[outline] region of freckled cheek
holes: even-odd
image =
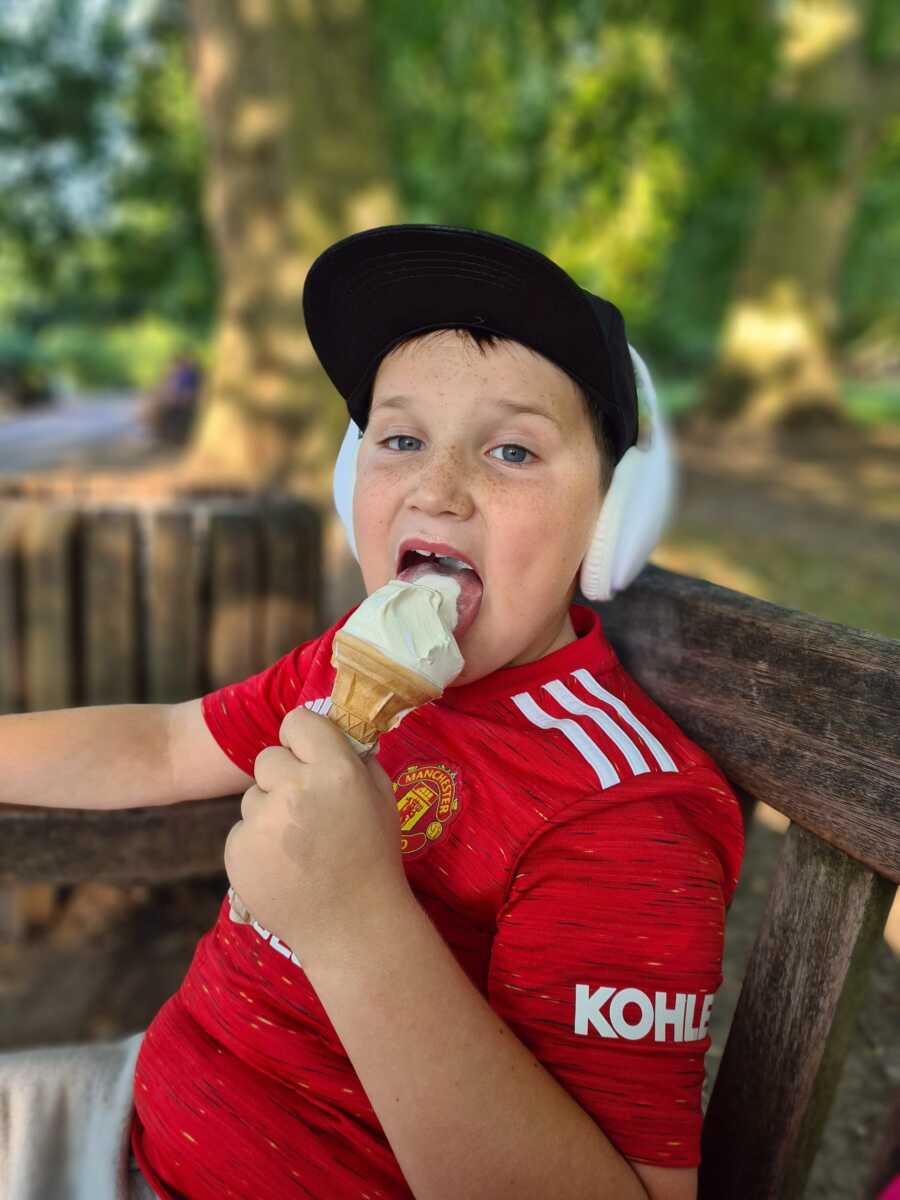
[[[397,506],[396,496],[387,481],[370,479],[363,484],[358,483],[354,493],[353,514],[355,530],[359,549],[374,547],[383,549],[381,544],[388,535],[392,518]]]
[[[535,500],[525,500],[520,496],[511,501],[495,506],[487,519],[491,551],[490,559],[496,571],[506,583],[514,588],[546,558],[548,538],[552,536],[552,525],[546,521],[539,502]]]
[[[525,499],[520,496],[514,504],[504,506],[502,512],[496,511],[491,525],[492,558],[496,569],[505,584],[515,596],[521,594],[523,582],[536,587],[553,580],[568,585],[570,574],[574,572],[586,551],[592,512],[588,497],[574,496],[563,488],[543,491],[538,495]]]

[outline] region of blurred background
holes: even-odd
[[[299,300],[307,267],[324,247],[349,232],[391,221],[434,221],[500,231],[547,252],[585,286],[619,304],[681,436],[687,488],[680,521],[654,561],[873,632],[900,637],[896,533],[900,504],[900,12],[892,0],[610,4],[568,0],[355,0],[313,5],[273,0],[21,0],[0,15],[0,469],[8,473],[80,461],[128,464],[191,437],[178,471],[286,488],[328,503],[329,472],[346,413],[304,339]]]
[[[22,0],[0,7],[0,495],[169,496],[229,490],[283,494],[311,504],[323,519],[323,622],[331,622],[364,594],[330,503],[331,471],[347,414],[305,339],[299,299],[308,265],[328,244],[352,232],[393,221],[430,221],[492,230],[535,246],[624,312],[631,341],[647,362],[675,431],[683,481],[679,516],[652,558],[657,564],[879,635],[900,639],[900,9],[892,0],[697,0],[610,0]],[[214,920],[223,882],[218,875],[189,886],[123,888],[102,884],[7,890],[3,1044],[100,1037],[143,1025],[178,984],[197,937]],[[900,1077],[895,1025],[900,930],[893,920],[855,1053],[809,1195],[855,1196]],[[761,813],[732,934],[734,994],[784,824]],[[94,983],[76,1003],[74,982],[93,953]],[[48,979],[69,978],[65,1003],[48,1004]],[[141,969],[127,955],[138,938],[151,947]]]

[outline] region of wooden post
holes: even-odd
[[[0,507],[0,715],[20,711],[22,703],[21,563],[19,551],[19,537],[23,513],[21,504],[13,503]],[[20,943],[25,936],[27,924],[24,901],[24,891],[21,886],[0,884],[0,943]]]
[[[209,685],[211,689],[244,679],[260,669],[261,619],[260,544],[258,522],[254,513],[237,509],[232,511],[214,511],[210,517],[208,538],[210,603],[209,612]]]
[[[145,589],[143,608],[146,662],[146,701],[153,703],[171,703],[193,698],[199,694],[201,653],[199,608],[200,598],[199,556],[197,551],[194,515],[192,509],[170,510],[159,509],[146,514],[143,519],[143,574]]]
[[[896,886],[794,824],[787,833],[765,913],[751,957],[704,1124],[700,1192],[702,1200],[800,1200],[842,1068],[852,1024],[863,996],[872,956],[882,932]]]
[[[139,694],[136,576],[136,530],[133,512],[99,510],[85,512],[84,519],[83,556],[84,704],[103,705],[134,702]]]
[[[24,635],[24,708],[28,711],[64,708],[75,703],[79,684],[76,668],[75,645],[75,596],[74,567],[77,560],[73,545],[78,531],[77,513],[70,508],[58,505],[37,503],[29,506],[25,516],[22,541],[25,624]]]
[[[262,657],[266,663],[274,662],[296,645],[313,637],[321,630],[322,558],[320,523],[313,509],[299,511],[294,507],[278,505],[265,510],[263,514],[263,534],[266,563],[266,577],[263,602]]]
[[[0,714],[19,711],[22,705],[22,624],[21,601],[21,562],[19,543],[23,514],[21,504],[0,505]]]

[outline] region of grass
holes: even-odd
[[[810,540],[806,545],[785,537],[773,526],[755,535],[712,526],[689,519],[680,519],[651,557],[660,566],[710,581],[777,604],[869,632],[900,640],[900,612],[897,605],[896,571],[886,559],[854,558],[852,548],[830,548]]]
[[[885,426],[900,426],[900,381],[864,382],[846,379],[842,393],[847,412],[860,431],[859,438],[818,440],[812,433],[781,439],[764,450],[739,440],[719,453],[705,444],[680,440],[684,486],[675,520],[651,557],[658,565],[846,625],[900,640],[898,548],[900,541],[900,441],[893,434],[884,437]],[[697,381],[683,378],[659,381],[660,401],[671,418],[690,409],[697,401]]]

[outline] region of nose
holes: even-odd
[[[463,454],[448,446],[442,449],[434,446],[424,458],[409,491],[408,500],[410,507],[431,516],[450,514],[463,519],[471,515],[474,507],[472,492]]]

